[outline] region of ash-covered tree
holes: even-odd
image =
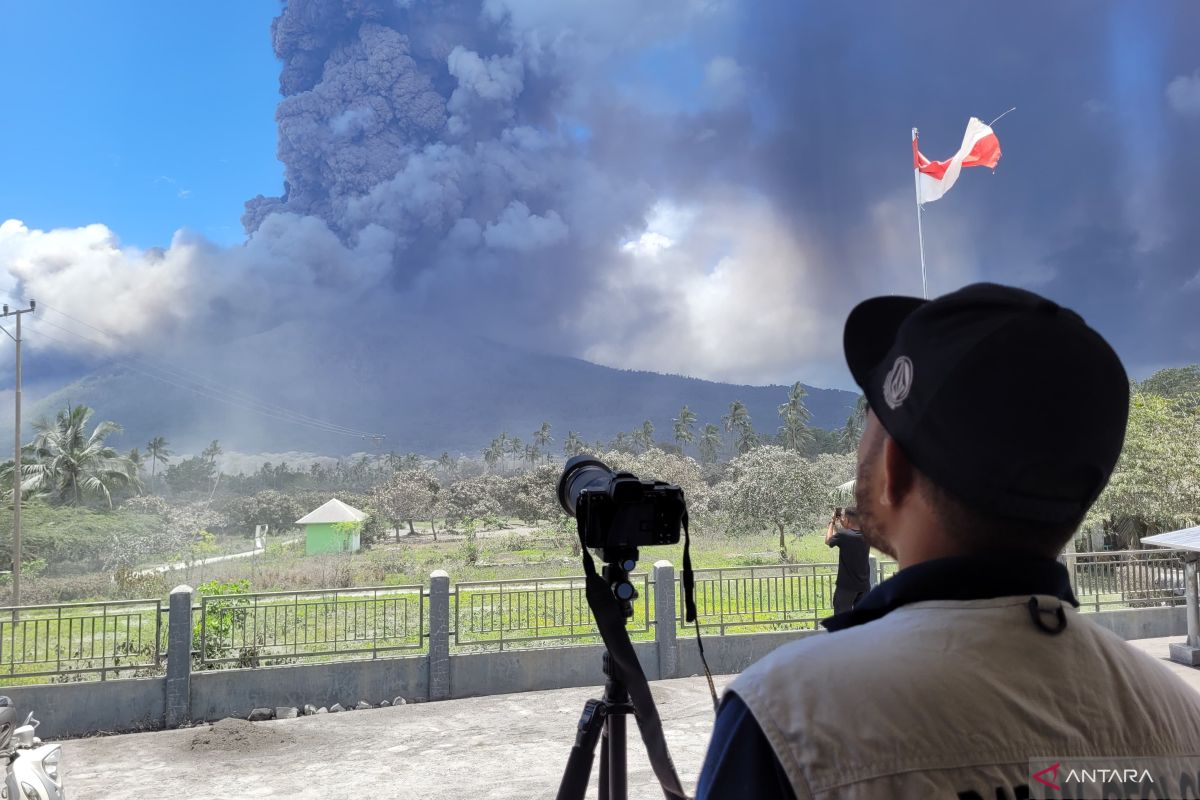
[[[823,456],[816,460],[809,460],[794,451],[771,445],[757,448],[728,462],[725,479],[715,488],[716,501],[730,531],[756,532],[768,527],[778,534],[781,559],[788,560],[786,532],[816,524],[828,510],[830,490],[848,473],[849,459],[843,456]]]
[[[502,477],[488,474],[456,482],[448,488],[446,493],[445,512],[448,523],[458,525],[470,520],[498,520],[505,511],[505,497],[508,491],[508,484]]]
[[[248,536],[253,533],[257,525],[262,524],[268,525],[272,534],[294,529],[296,520],[303,516],[307,509],[296,497],[273,490],[265,490],[248,497],[237,497],[227,502],[222,509],[224,527],[232,532]]]
[[[693,428],[697,420],[697,415],[690,409],[688,405],[684,405],[680,411],[679,416],[673,420],[673,435],[676,443],[682,451],[685,445],[693,442],[694,437]]]
[[[569,431],[566,439],[564,443],[564,454],[569,458],[583,453],[588,448],[583,439],[574,431]]]
[[[546,454],[547,460],[549,460],[549,446],[554,440],[551,434],[551,426],[549,422],[543,421],[539,429],[533,433],[533,442],[538,451]]]
[[[640,428],[634,432],[634,446],[640,452],[646,452],[654,448],[654,434],[655,428],[650,420],[645,420]]]
[[[754,430],[751,417],[745,404],[740,401],[736,400],[730,403],[730,411],[723,419],[725,431],[734,434],[734,448],[738,454],[746,454],[759,444],[759,438]]]
[[[699,449],[702,463],[708,465],[715,463],[720,452],[722,443],[720,430],[717,425],[708,422],[704,427],[699,444]]]
[[[555,492],[556,482],[559,476],[559,470],[554,466],[544,465],[511,478],[509,487],[511,510],[518,518],[530,525],[543,521],[555,520],[561,512]]]
[[[804,402],[807,393],[801,383],[797,382],[790,389],[787,401],[778,407],[778,412],[782,422],[778,432],[780,444],[786,449],[801,453],[808,452],[815,439],[809,426],[811,415]]]
[[[441,509],[441,486],[434,474],[422,469],[410,469],[398,472],[372,492],[372,505],[396,526],[396,536],[399,540],[399,523],[407,523],[410,535],[415,533],[414,520],[431,520],[435,542],[437,537],[436,518]]]
[[[22,491],[62,505],[81,505],[94,500],[111,509],[115,494],[124,491],[138,492],[142,488],[136,466],[129,456],[120,453],[106,443],[108,437],[123,430],[115,422],[103,421],[88,429],[93,412],[88,406],[68,406],[58,413],[53,421],[40,420],[34,424],[35,434],[33,442],[22,447]],[[9,464],[4,482],[13,485],[13,465]]]
[[[163,479],[174,493],[200,492],[211,490],[216,474],[216,469],[210,460],[202,456],[193,456],[168,466]]]

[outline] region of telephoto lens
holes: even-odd
[[[586,489],[604,489],[609,486],[615,473],[598,459],[587,455],[579,455],[568,460],[560,477],[557,487],[557,494],[560,504],[568,515],[575,517],[579,496]]]

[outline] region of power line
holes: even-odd
[[[276,406],[272,407],[257,400],[243,401],[201,384],[191,385],[177,381],[158,373],[163,372],[170,375],[171,371],[143,361],[143,366],[137,365],[140,360],[126,357],[110,356],[111,360],[132,371],[208,399],[222,402],[239,409],[249,411],[284,422],[308,427],[326,433],[331,433],[361,439],[371,439],[375,434],[338,425]],[[40,329],[43,323],[97,346],[106,347],[104,343],[44,319],[34,320],[38,327],[37,335],[69,348],[71,343]]]

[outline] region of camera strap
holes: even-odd
[[[605,579],[598,574],[592,557],[586,545],[582,520],[579,521],[579,531],[586,581],[586,598],[610,657],[610,663],[628,692],[643,743],[653,770],[668,800],[688,800],[680,781],[667,747],[661,720],[646,678],[630,639],[621,607]]]
[[[694,586],[695,580],[690,555],[690,536],[687,511],[685,510],[682,517],[682,525],[684,532],[684,548],[681,581],[684,595],[685,615],[685,622],[693,623],[695,631],[698,650],[712,700],[715,714],[719,706],[719,699],[717,695],[713,678],[706,660],[694,598]]]

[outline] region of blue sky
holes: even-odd
[[[1200,5],[1186,0],[1137,5],[1119,0],[1010,0],[981,22],[974,7],[954,0],[924,0],[919,16],[907,4],[708,0],[354,0],[220,0],[203,4],[45,1],[6,4],[0,51],[5,96],[0,108],[0,223],[13,216],[29,226],[0,237],[8,290],[36,296],[115,334],[117,352],[160,347],[165,338],[199,339],[252,333],[229,322],[270,326],[343,311],[329,306],[332,286],[364,329],[392,324],[396,307],[431,315],[487,338],[604,363],[737,382],[849,385],[837,339],[846,312],[865,296],[920,292],[909,131],[919,125],[925,155],[945,159],[957,148],[968,116],[989,119],[1016,105],[996,127],[1005,156],[994,174],[974,169],[926,213],[925,248],[935,295],[981,279],[1037,290],[1077,310],[1113,342],[1135,375],[1200,359],[1200,226],[1194,225],[1200,165],[1200,54],[1195,45]],[[166,248],[178,228],[199,234],[150,257],[114,245]],[[246,291],[248,284],[274,299],[269,313]],[[272,47],[272,20],[282,12],[279,37]],[[248,200],[251,236],[240,223]]]
[[[269,0],[213,0],[203,3],[38,0],[5,3],[0,31],[0,74],[5,76],[0,118],[0,219],[14,217],[40,229],[104,223],[119,234],[123,243],[146,247],[167,245],[176,228],[189,227],[220,243],[240,242],[244,236],[239,220],[244,200],[260,193],[278,193],[284,171],[275,156],[278,63],[271,49],[270,24],[279,7]]]

